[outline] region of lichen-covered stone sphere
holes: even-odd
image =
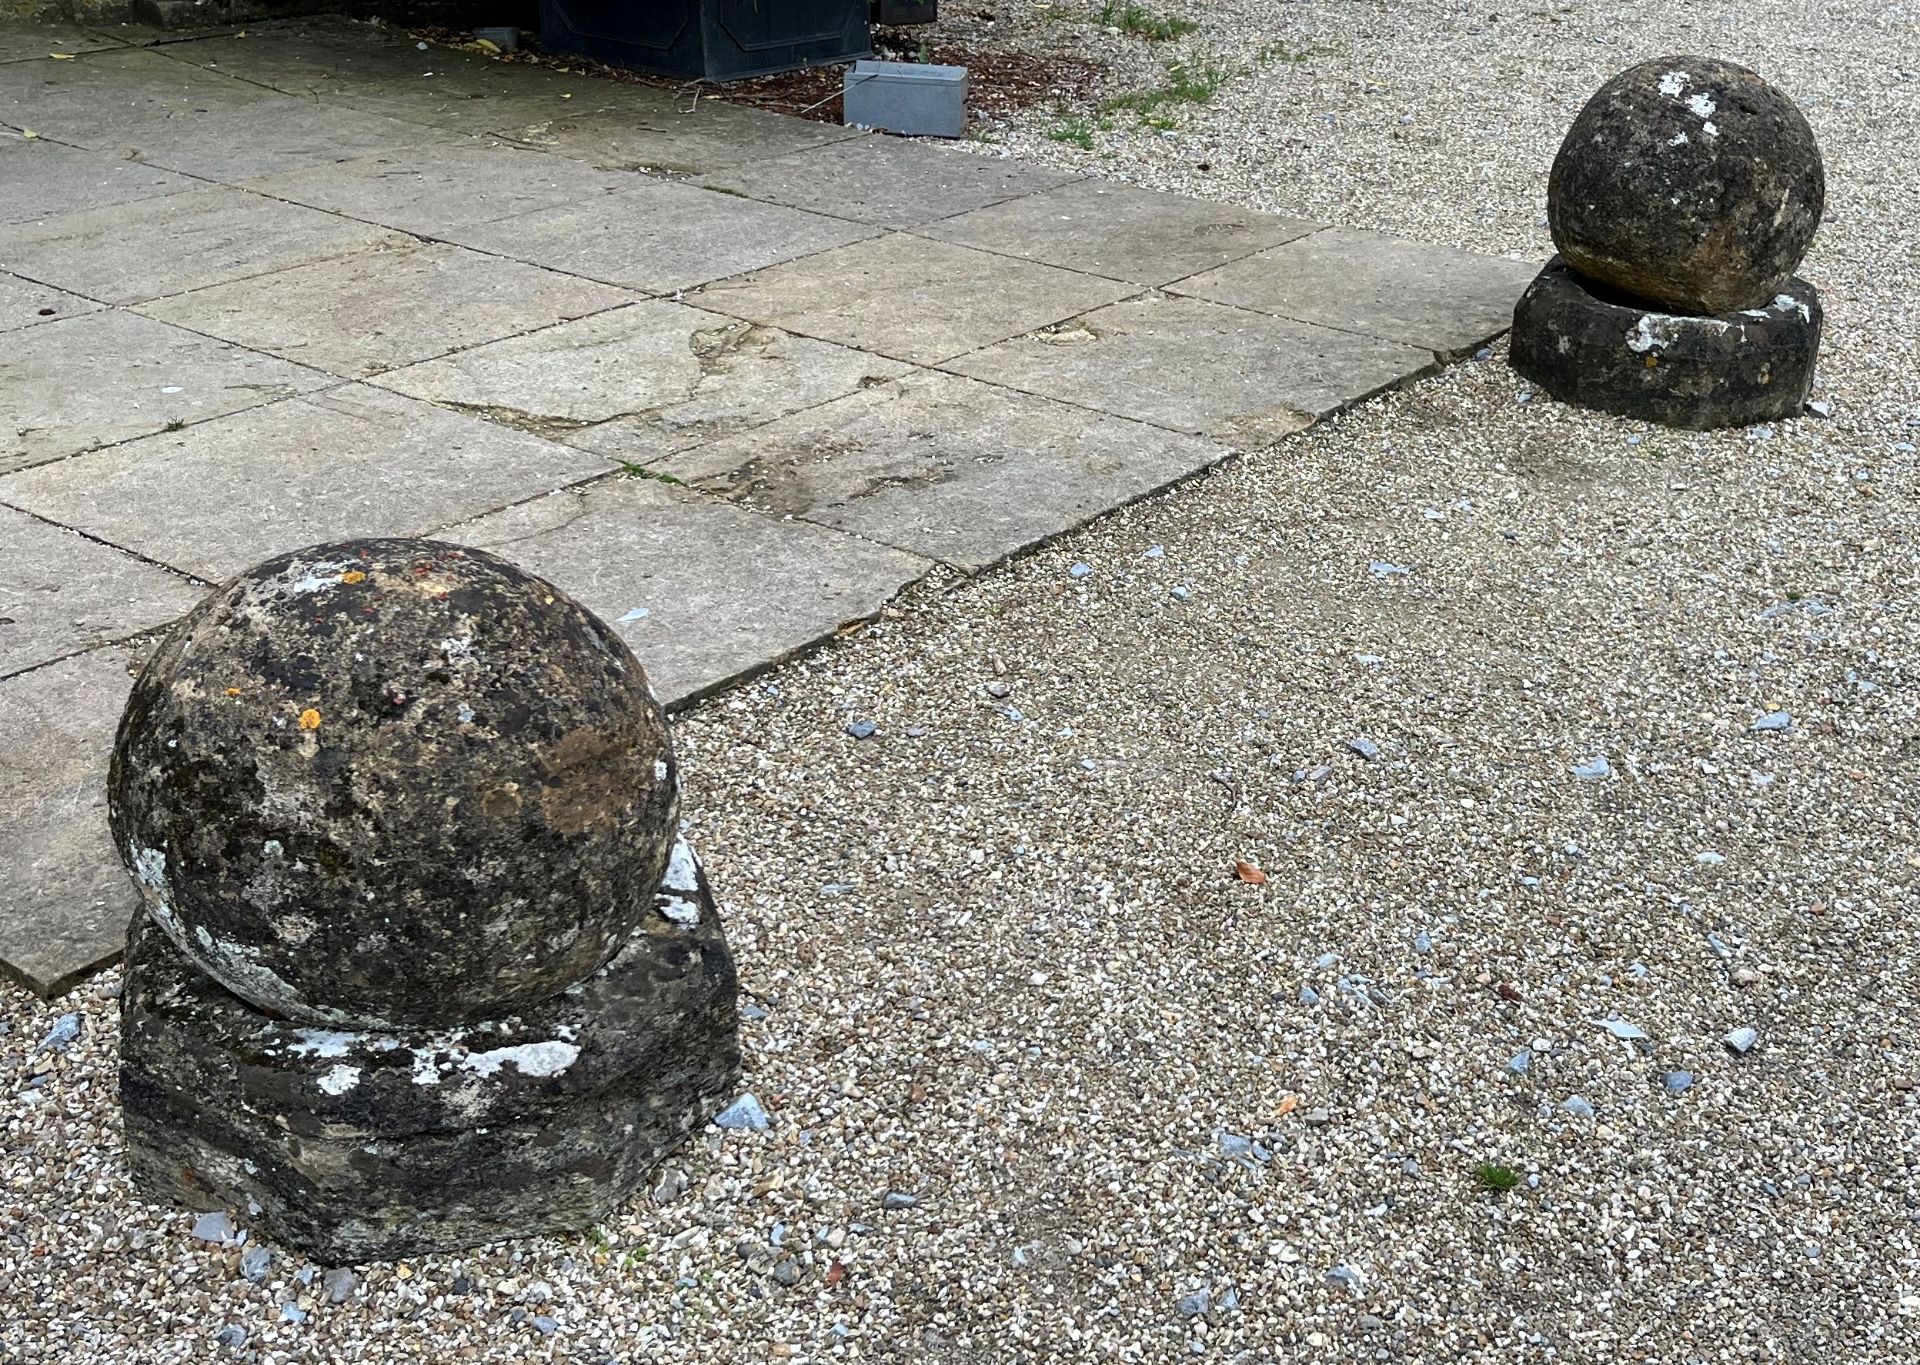
[[[634,655],[600,620],[550,584],[480,550],[423,540],[363,539],[316,546],[272,559],[227,584],[172,632],[135,685],[115,743],[109,793],[111,827],[149,913],[191,959],[235,994],[261,1009],[316,1024],[364,1028],[457,1024],[560,993],[606,963],[651,906],[677,834],[677,780],[664,713]]]
[[[1712,314],[1765,307],[1783,290],[1813,239],[1823,211],[1825,178],[1818,146],[1807,121],[1792,101],[1753,72],[1730,62],[1674,55],[1637,65],[1606,82],[1577,116],[1552,166],[1548,195],[1549,223],[1558,252],[1579,275],[1669,313]]]

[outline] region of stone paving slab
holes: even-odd
[[[193,608],[203,591],[186,580],[74,532],[0,506],[0,677],[169,623]]]
[[[0,202],[0,224],[26,223],[48,219],[79,210],[153,198],[199,187],[199,181],[107,153],[66,146],[38,138],[0,141],[0,182],[7,190]]]
[[[235,107],[222,107],[202,112],[183,112],[125,129],[120,140],[146,164],[227,183],[339,163],[365,155],[445,143],[459,135],[343,105],[321,105],[309,100],[283,98]]]
[[[915,231],[944,241],[1144,285],[1162,285],[1310,234],[1324,226],[1315,222],[1175,196],[1097,180],[1082,180],[923,225]]]
[[[751,428],[907,372],[907,365],[664,301],[653,300],[390,373],[379,381],[384,387],[576,445],[615,460],[646,463],[693,443]]]
[[[617,478],[576,493],[563,493],[515,506],[448,533],[444,537],[492,550],[553,581],[615,627],[639,655],[663,700],[677,706],[766,668],[832,635],[844,623],[871,617],[902,588],[930,570],[928,561],[829,529],[770,518],[669,487],[658,480]]]
[[[864,136],[777,158],[756,161],[699,179],[696,183],[737,193],[749,198],[803,208],[884,227],[908,228],[1076,181],[1074,174],[1033,166],[1007,159],[932,147],[884,136]]]
[[[115,310],[52,322],[30,332],[30,343],[0,345],[0,454],[0,471],[14,470],[162,431],[172,425],[199,422],[334,384],[332,376],[172,327],[162,322]]]
[[[312,98],[354,90],[377,91],[434,81],[452,83],[490,77],[496,84],[513,78],[500,63],[435,45],[420,51],[416,40],[404,33],[339,16],[323,15],[276,23],[254,24],[188,42],[169,42],[160,50],[170,59],[221,75]]]
[[[1331,228],[1173,284],[1172,291],[1280,316],[1399,341],[1452,358],[1476,348],[1511,326],[1514,305],[1540,266],[1354,229]]]
[[[43,995],[57,994],[118,957],[136,897],[113,847],[106,819],[106,778],[111,745],[138,660],[129,650],[113,646],[0,680],[0,861],[0,971]]]
[[[258,193],[427,237],[449,238],[466,228],[543,209],[568,207],[581,211],[607,195],[642,187],[646,180],[632,171],[603,171],[553,155],[513,147],[475,142],[443,144],[416,150],[387,153],[239,183]]]
[[[412,245],[412,239],[387,229],[221,187],[207,187],[143,202],[86,210],[36,223],[0,227],[0,268],[107,303],[133,303],[373,248]]]
[[[66,317],[74,317],[96,310],[102,306],[90,300],[10,275],[0,274],[0,333],[48,323]]]
[[[71,61],[22,62],[0,67],[0,124],[33,131],[38,135],[88,148],[116,150],[123,146],[129,130],[179,114],[283,99],[277,92],[196,69],[147,49],[114,49]]]
[[[1382,339],[1296,322],[1180,296],[1155,294],[1096,310],[1058,328],[1018,337],[949,362],[948,368],[981,379],[1183,431],[1204,434],[1240,448],[1256,448],[1432,367],[1429,352]]]
[[[278,551],[349,535],[418,535],[605,470],[602,458],[363,385],[350,385],[0,478],[0,500],[208,581],[219,582]]]
[[[1229,453],[1219,445],[953,376],[920,372],[775,422],[746,435],[700,446],[669,457],[658,466],[693,486],[772,515],[832,526],[972,573],[1220,461]]]
[[[933,364],[1110,303],[1135,290],[1130,285],[898,233],[712,285],[690,299],[702,307],[918,364]]]
[[[76,54],[101,50],[120,45],[113,40],[65,23],[17,21],[0,27],[0,64],[48,58],[52,53]]]
[[[710,99],[696,101],[686,97],[647,109],[620,108],[582,111],[490,124],[485,130],[524,144],[603,166],[695,176],[866,135],[837,125],[795,119]]]
[[[677,183],[657,181],[580,205],[551,208],[448,232],[448,238],[472,247],[570,273],[651,292],[670,293],[877,235],[876,229],[781,206],[762,204]]]
[[[618,307],[636,297],[628,291],[447,245],[421,245],[336,259],[183,294],[139,306],[140,313],[345,377],[357,378]]]

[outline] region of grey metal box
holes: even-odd
[[[902,135],[960,138],[966,126],[967,67],[863,60],[856,62],[844,77],[843,122],[848,125],[875,128]]]

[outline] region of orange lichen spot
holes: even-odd
[[[342,574],[341,581],[346,584],[357,584],[366,580],[367,576],[365,572],[358,570],[350,570]]]
[[[321,714],[315,709],[309,708],[302,711],[298,718],[298,725],[302,731],[315,731],[321,724]]]
[[[225,695],[231,698],[239,697],[242,693],[240,688],[236,687],[229,687],[225,689]]]

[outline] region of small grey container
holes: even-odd
[[[843,122],[847,125],[875,128],[899,135],[959,138],[965,133],[968,80],[967,67],[859,60],[844,76]]]

